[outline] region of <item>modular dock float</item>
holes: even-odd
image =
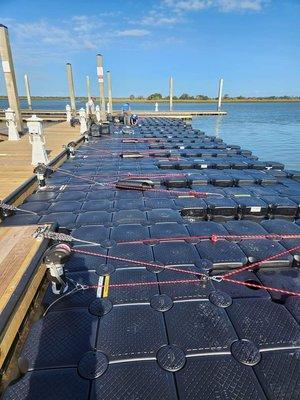
[[[50,273],[50,283],[41,302],[45,314],[30,326],[27,338],[19,346],[19,370],[4,391],[2,400],[63,400],[67,399],[94,400],[147,400],[202,399],[206,400],[299,399],[300,387],[300,224],[299,215],[300,193],[300,172],[286,170],[280,162],[258,160],[251,152],[235,144],[226,144],[220,138],[209,136],[179,120],[149,117],[142,120],[142,124],[131,129],[115,126],[111,134],[99,135],[98,126],[94,126],[88,143],[82,143],[79,151],[46,177],[46,188],[36,190],[14,212],[6,209],[0,232],[15,227],[34,227],[36,240],[52,242],[42,265],[37,262],[36,273],[46,266]],[[8,355],[2,370],[6,381],[13,364]]]

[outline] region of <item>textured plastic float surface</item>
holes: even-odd
[[[87,245],[74,240],[72,254],[65,267],[70,291],[76,283],[87,286],[69,296],[55,296],[49,287],[43,300],[43,307],[51,306],[47,314],[32,326],[21,353],[29,362],[30,371],[9,386],[4,395],[5,400],[73,399],[88,400],[196,400],[200,399],[249,400],[299,400],[300,298],[260,286],[299,292],[300,249],[289,250],[300,245],[300,223],[293,220],[299,204],[297,198],[300,192],[297,172],[285,172],[281,163],[261,162],[247,150],[235,145],[226,145],[221,139],[208,136],[178,120],[159,118],[148,118],[136,129],[134,136],[115,134],[96,139],[82,147],[74,159],[67,160],[62,167],[76,176],[67,178],[57,171],[48,178],[46,190],[32,194],[21,208],[39,213],[33,216],[19,212],[3,221],[7,225],[53,221],[69,229],[75,238],[96,243]],[[153,180],[154,190],[117,189],[114,183],[129,176]],[[262,260],[270,256],[276,257],[257,268],[248,268],[250,261]],[[119,154],[134,151],[146,156],[140,158],[122,158]],[[218,280],[218,275],[235,273],[231,278],[244,284]],[[265,239],[267,234],[296,235],[291,239],[278,237]],[[84,182],[78,177],[84,177],[93,181]],[[94,185],[93,180],[109,186]],[[135,143],[123,142],[134,137]],[[284,251],[283,257],[275,256]]]

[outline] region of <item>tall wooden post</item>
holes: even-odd
[[[0,24],[0,57],[2,61],[2,66],[5,80],[8,99],[9,106],[15,113],[16,122],[18,131],[21,132],[23,131],[23,123],[20,109],[18,93],[15,74],[10,44],[7,26]]]
[[[217,110],[220,111],[221,109],[222,98],[223,84],[223,79],[222,77],[219,81],[219,85],[218,100],[218,105]]]
[[[169,111],[172,111],[173,109],[173,77],[170,77],[169,82]]]
[[[109,109],[111,114],[113,113],[113,109],[112,96],[112,92],[111,79],[111,75],[110,71],[107,71],[107,91],[108,95]]]
[[[100,54],[99,53],[96,57],[97,65],[97,74],[99,86],[100,105],[101,119],[102,121],[106,121],[105,101],[104,90],[104,84],[103,65],[103,56]]]
[[[91,96],[90,85],[90,77],[88,76],[86,76],[86,81],[87,93],[88,101],[91,100]]]
[[[73,75],[72,71],[72,67],[70,63],[68,63],[66,64],[67,76],[68,84],[70,101],[71,105],[72,112],[76,111],[75,93],[74,86]]]
[[[28,107],[31,111],[32,109],[32,104],[30,90],[29,82],[27,74],[24,74],[24,79],[26,95],[27,99]]]

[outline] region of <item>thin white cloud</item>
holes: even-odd
[[[20,63],[28,66],[45,64],[50,62],[55,63],[60,63],[73,54],[85,51],[96,51],[97,49],[106,47],[109,42],[109,38],[104,38],[95,27],[90,26],[89,30],[80,28],[85,22],[86,18],[76,16],[67,20],[58,20],[56,21],[44,20],[21,22],[12,19],[5,21],[8,28],[13,52],[15,60]]]
[[[256,11],[260,11],[266,3],[266,1],[264,0],[220,0],[220,6],[219,6],[221,10],[226,12],[231,11],[239,10],[244,11],[242,10]]]
[[[11,25],[10,29],[16,37],[18,43],[30,39],[29,44],[35,44],[36,46],[40,45],[57,46],[61,49],[70,49],[79,50],[92,48],[93,38],[88,32],[76,31],[76,23],[72,28],[61,23],[55,24],[41,20],[43,21],[23,23],[15,23]]]
[[[176,12],[186,12],[199,11],[211,8],[215,8],[220,11],[226,12],[235,11],[258,11],[262,10],[263,6],[269,2],[269,0],[163,0],[163,4],[172,10]]]
[[[73,26],[74,31],[85,33],[90,32],[96,29],[102,28],[104,25],[103,21],[97,16],[79,15],[73,15],[71,19],[74,23],[74,28]]]
[[[175,11],[197,11],[211,7],[215,1],[216,0],[163,0],[163,3],[167,6]]]
[[[150,34],[150,31],[145,29],[125,29],[127,30],[116,31],[112,33],[113,36],[120,37],[139,37],[146,36]]]
[[[177,14],[174,14],[170,15],[170,13],[162,13],[161,10],[154,10],[156,9],[149,11],[149,14],[144,16],[138,20],[131,23],[138,23],[139,25],[154,26],[163,26],[174,25],[183,21],[182,17]]]
[[[124,29],[120,29],[120,23],[117,24],[109,20],[104,21],[99,19],[99,15],[71,15],[69,19],[59,19],[55,20],[43,19],[34,21],[20,22],[16,19],[8,19],[2,20],[8,27],[11,39],[12,47],[15,58],[23,64],[30,65],[37,63],[42,64],[50,61],[55,63],[68,58],[70,55],[84,51],[94,51],[106,48],[113,43],[117,45],[124,38],[141,38],[140,41],[145,37],[149,37],[151,32],[147,29],[141,29],[134,27],[127,29],[128,23],[124,25]]]

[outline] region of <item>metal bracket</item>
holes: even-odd
[[[219,283],[223,281],[223,277],[221,275],[218,275],[214,276],[210,276],[209,279],[215,281]]]

